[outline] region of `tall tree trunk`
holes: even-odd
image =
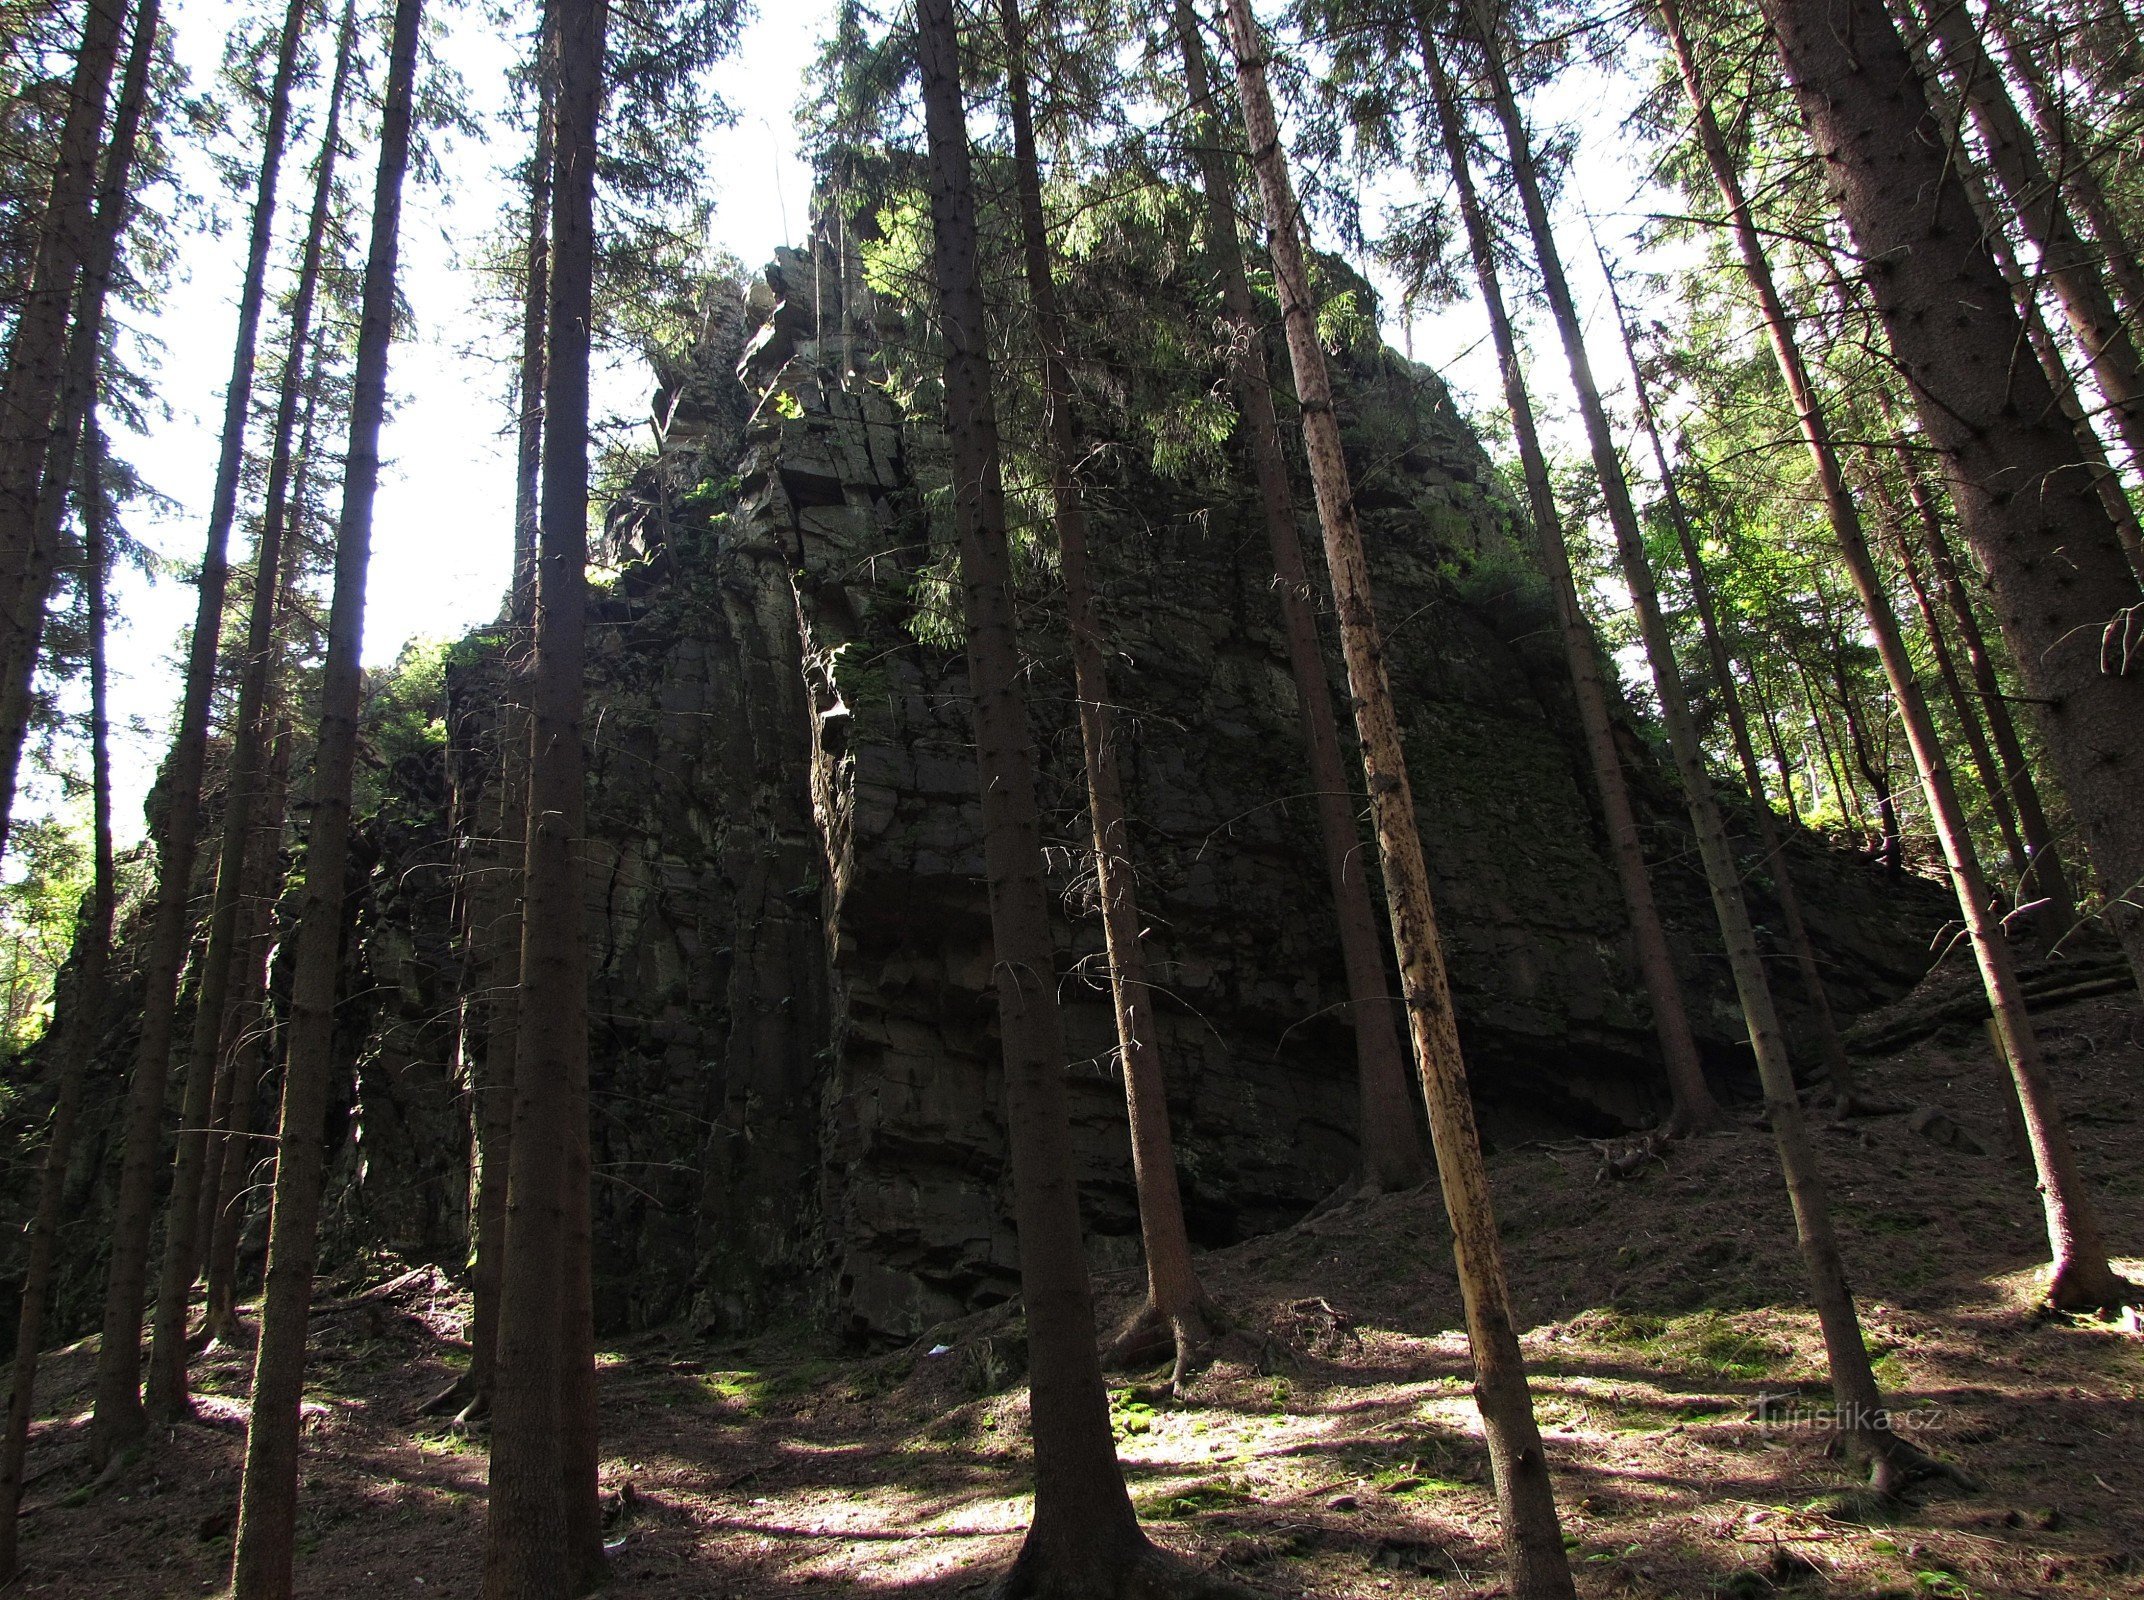
[[[1827,1352],[1842,1442],[1854,1457],[1871,1462],[1886,1485],[1910,1472],[1922,1458],[1892,1430],[1876,1384],[1847,1283],[1820,1171],[1812,1149],[1735,860],[1716,801],[1667,630],[1643,537],[1593,373],[1532,157],[1531,144],[1504,66],[1494,21],[1477,0],[1470,14],[1554,318],[1559,330],[1657,691],[1756,1062],[1796,1224],[1797,1237]]]
[[[1848,654],[1844,633],[1835,626],[1831,627],[1829,668],[1842,713],[1854,768],[1859,771],[1875,799],[1880,830],[1875,856],[1888,872],[1896,875],[1902,868],[1902,842],[1900,816],[1889,774],[1887,753],[1876,749],[1860,714],[1847,666]]]
[[[298,920],[265,1288],[233,1559],[232,1600],[287,1600],[292,1591],[302,1390],[325,1158],[323,1128],[334,1055],[333,1027],[345,918],[351,804],[362,684],[361,643],[394,310],[404,178],[408,163],[422,0],[396,0],[389,50],[368,252],[363,284],[319,723],[315,745],[302,904]]]
[[[165,778],[166,823],[160,851],[158,892],[147,954],[140,1040],[129,1092],[120,1190],[113,1214],[111,1255],[89,1444],[92,1463],[101,1464],[142,1434],[147,1422],[140,1391],[142,1316],[168,1072],[181,966],[188,941],[203,769],[228,575],[227,544],[236,506],[255,363],[257,334],[295,62],[311,0],[291,0],[282,32],[261,156],[235,348],[182,705]],[[197,1079],[187,1085],[176,1163],[185,1203],[172,1210],[174,1225],[189,1232],[197,1199],[204,1119],[214,1087]]]
[[[543,426],[535,659],[530,679],[532,736],[511,1164],[494,1381],[491,1485],[484,1590],[487,1600],[542,1600],[584,1592],[601,1580],[589,1229],[587,980],[581,855],[585,830],[582,674],[586,617],[589,326],[593,268],[593,199],[603,85],[604,13],[599,0],[552,0],[548,15],[556,52],[555,144]]]
[[[236,1023],[225,1066],[230,1082],[216,1188],[207,1196],[202,1234],[206,1247],[204,1332],[213,1340],[232,1346],[251,1341],[237,1310],[237,1252],[248,1209],[246,1198],[263,1144],[253,1133],[253,1117],[260,1093],[263,1059],[272,1059],[273,1018],[266,1008],[269,967],[276,943],[275,903],[281,865],[281,842],[286,820],[294,733],[279,696],[256,841],[249,854],[247,886],[249,937],[240,954],[241,967],[230,1007]]]
[[[19,626],[19,597],[33,558],[37,504],[46,472],[46,450],[53,433],[54,410],[67,361],[69,311],[76,298],[76,275],[95,246],[96,228],[88,204],[99,173],[98,147],[127,8],[125,0],[90,0],[84,7],[83,32],[69,86],[56,161],[37,238],[30,285],[17,311],[0,388],[0,662],[26,654]]]
[[[953,0],[917,0],[916,27],[928,152],[935,279],[944,349],[945,415],[959,540],[989,908],[1022,1292],[1029,1333],[1035,1510],[1023,1547],[997,1593],[1005,1596],[1130,1593],[1136,1575],[1159,1560],[1137,1523],[1114,1450],[1096,1341],[1072,1155],[1060,1020],[1055,1001],[1055,955],[1042,870],[1040,823],[1019,655],[992,380],[986,346],[974,200]]]
[[[0,630],[0,849],[8,837],[44,624],[64,544],[63,528],[83,428],[94,403],[104,344],[105,304],[130,208],[133,165],[159,26],[159,0],[143,0],[135,25],[86,241],[51,436],[37,444],[43,473],[27,528],[28,547],[12,591],[0,580],[0,604],[8,605],[10,626]],[[0,439],[0,455],[9,447]],[[8,519],[0,506],[0,524]]]
[[[188,1306],[203,1244],[197,1229],[221,1036],[234,968],[244,946],[241,914],[259,790],[273,728],[269,707],[293,438],[305,385],[305,359],[332,198],[343,95],[348,82],[355,31],[355,4],[345,3],[281,381],[266,488],[266,510],[256,548],[255,574],[227,775],[220,847],[205,954],[197,971],[196,1010],[187,1067],[185,1105],[167,1217],[147,1380],[147,1402],[152,1419],[169,1420],[187,1413]],[[302,36],[312,0],[294,0],[284,25],[289,33]]]
[[[1862,483],[1877,512],[1921,620],[1935,666],[2004,846],[2011,877],[2019,886],[2021,901],[2031,862],[1980,713],[1957,665],[1943,619],[1906,530],[1906,523],[1872,445],[1864,453]],[[2047,927],[2050,938],[2060,930],[2049,917],[2034,921]]]
[[[552,76],[544,29],[538,40],[538,104],[526,226],[511,588],[508,597],[506,678],[499,716],[498,816],[486,867],[491,876],[482,931],[487,1008],[483,1082],[477,1106],[477,1195],[470,1331],[471,1357],[461,1418],[469,1422],[488,1415],[494,1398],[502,1259],[506,1237],[523,930],[522,882],[527,836],[526,792],[530,734],[525,680],[537,582],[535,558],[542,455],[554,145]]]
[[[1248,439],[1275,571],[1275,587],[1296,690],[1320,834],[1339,932],[1357,1052],[1359,1138],[1365,1182],[1387,1192],[1415,1186],[1430,1176],[1400,1031],[1401,1008],[1393,1001],[1357,820],[1357,789],[1347,776],[1306,568],[1296,526],[1295,505],[1275,410],[1263,327],[1246,275],[1236,215],[1235,188],[1212,98],[1205,49],[1191,0],[1175,0],[1175,27],[1194,123],[1192,135],[1201,176],[1208,249],[1216,265],[1228,331],[1231,381]]]
[[[1790,827],[1798,829],[1802,826],[1796,796],[1792,765],[1780,733],[1773,704],[1760,693],[1759,698],[1759,710],[1766,729],[1769,744],[1780,779],[1780,790],[1787,810]]]
[[[18,1572],[19,1511],[41,1341],[69,1161],[85,1082],[104,1019],[116,897],[111,822],[108,695],[106,580],[110,559],[101,441],[93,411],[84,419],[87,446],[80,503],[85,531],[85,569],[89,608],[93,838],[93,881],[78,924],[73,992],[59,1052],[57,1093],[40,1174],[36,1209],[27,1234],[18,1309],[18,1330],[4,1440],[0,1440],[0,1583],[10,1582]]]
[[[2010,238],[2005,206],[1991,191],[1976,154],[1966,145],[1963,126],[1970,113],[1946,95],[1942,76],[1921,39],[1909,44],[1909,57],[1921,73],[1932,104],[1939,110],[1953,166],[1989,251],[2023,321],[2029,343],[2053,389],[2059,407],[2133,568],[2144,574],[2144,530],[2121,477],[2108,459],[2107,448],[2087,411],[2072,364],[2049,326],[2041,301],[2045,271],[2028,272]],[[1843,307],[1854,299],[1828,254],[1822,259]]]
[[[2108,916],[2135,970],[2144,975],[2144,707],[2144,598],[2039,366],[2016,360],[2023,331],[1952,168],[1943,133],[1882,0],[1761,0],[1831,186],[1862,255],[1879,265],[1867,275],[1896,359],[1911,385],[1924,432],[1944,460],[1959,517],[1990,581],[1995,608],[2028,693],[2042,706],[2047,745],[2106,891]]]
[[[1773,351],[1804,439],[1837,546],[1860,599],[1897,706],[1973,948],[2033,1150],[2054,1262],[2050,1294],[2055,1305],[2070,1309],[2116,1303],[2127,1286],[2112,1273],[2091,1201],[2079,1178],[2065,1123],[2049,1085],[2035,1032],[2027,1016],[2007,940],[1996,918],[1954,782],[1894,612],[1878,573],[1823,410],[1745,199],[1696,77],[1694,58],[1676,12],[1676,0],[1659,0],[1675,51],[1711,155],[1716,144],[1715,174],[1735,227],[1746,275],[1756,293]]]
[[[1612,267],[1602,249],[1601,264],[1633,381],[1641,427],[1647,436],[1691,587],[1691,595],[1744,783],[1751,799],[1760,847],[1778,897],[1788,942],[1816,1028],[1819,1053],[1841,1117],[1860,1109],[1856,1077],[1842,1040],[1802,910],[1800,897],[1768,795],[1733,666],[1718,617],[1709,570],[1679,490]]]
[[[1089,572],[1088,521],[1076,470],[1081,451],[1072,410],[1074,399],[1064,326],[1058,311],[1027,81],[1026,40],[1016,0],[999,0],[1015,167],[1015,186],[1031,309],[1040,353],[1046,422],[1044,449],[1064,586],[1095,861],[1130,1130],[1135,1180],[1147,1270],[1148,1301],[1141,1320],[1174,1345],[1174,1381],[1181,1385],[1208,1338],[1178,1185],[1159,1036],[1141,944],[1142,930],[1097,605]],[[1119,1354],[1143,1340],[1137,1323],[1116,1341]]]
[[[2036,42],[2024,37],[2008,7],[2000,3],[1984,4],[1985,24],[1995,30],[2017,81],[2021,84],[2040,140],[2043,162],[2052,162],[2063,189],[2087,223],[2101,260],[2133,328],[2144,323],[2144,265],[2102,182],[2096,162],[2073,140],[2071,120],[2036,52]]]
[[[2059,184],[2050,177],[1998,70],[1983,48],[1975,25],[1961,0],[1927,0],[1917,7],[1981,139],[1987,159],[2017,225],[2056,292],[2107,406],[2108,416],[2136,466],[2144,469],[2144,362],[2100,275],[2098,251],[2077,232]]]
[[[1574,1593],[1511,1310],[1492,1203],[1452,1011],[1443,954],[1371,588],[1311,295],[1298,210],[1266,81],[1267,50],[1246,0],[1227,0],[1224,12],[1236,57],[1239,97],[1266,218],[1268,246],[1280,298],[1379,848],[1394,937],[1454,1251],[1513,1593],[1531,1600]]]
[[[1707,1085],[1654,894],[1616,742],[1598,644],[1579,601],[1550,478],[1501,285],[1494,230],[1474,183],[1464,120],[1435,34],[1418,15],[1417,33],[1426,66],[1448,169],[1455,185],[1477,281],[1497,351],[1505,395],[1519,449],[1536,544],[1553,590],[1566,662],[1640,970],[1651,1005],[1673,1103],[1668,1127],[1681,1134],[1717,1127],[1725,1117]]]

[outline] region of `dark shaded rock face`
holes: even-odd
[[[940,436],[868,378],[873,310],[831,256],[787,252],[743,305],[714,306],[700,351],[661,380],[661,456],[610,519],[615,582],[593,602],[588,861],[598,1316],[613,1331],[683,1316],[723,1330],[806,1316],[861,1339],[895,1337],[1016,1292],[974,772]],[[1214,1246],[1289,1222],[1348,1178],[1355,1148],[1354,1062],[1342,979],[1265,542],[1244,481],[1210,493],[1161,476],[1137,451],[1098,454],[1090,510],[1181,1178],[1194,1240]],[[1340,357],[1342,407],[1474,1091],[1486,1135],[1500,1141],[1643,1124],[1666,1098],[1541,584],[1491,466],[1434,375],[1379,348]],[[455,1257],[467,1249],[473,1106],[487,1066],[488,936],[499,926],[501,638],[482,634],[456,648],[448,674],[447,750],[395,763],[357,855],[343,1033],[355,1070],[324,1134],[336,1149],[329,1243]],[[1066,662],[1039,507],[1017,493],[1030,699],[1058,903],[1072,1101],[1093,1255],[1107,1265],[1137,1260],[1136,1218]],[[1920,976],[1943,895],[1804,837],[1791,847],[1844,1013],[1893,999]],[[1699,1035],[1725,1088],[1747,1073],[1741,1026],[1667,771],[1634,720],[1626,728],[1634,786]],[[1759,921],[1771,922],[1762,867],[1750,865]]]
[[[870,316],[831,258],[787,252],[689,370],[665,375],[663,458],[611,521],[621,576],[594,618],[590,790],[599,1315],[614,1326],[688,1314],[722,1328],[805,1314],[862,1337],[895,1336],[1016,1292],[964,658],[943,629],[949,599],[942,439],[849,368]],[[1099,471],[1093,507],[1135,841],[1187,1207],[1196,1239],[1213,1245],[1286,1223],[1348,1176],[1355,1145],[1352,1044],[1262,529],[1245,496],[1200,496],[1119,459]],[[1658,1111],[1664,1094],[1540,585],[1488,462],[1433,374],[1379,349],[1344,358],[1349,433],[1475,1092],[1492,1139],[1629,1127]],[[1062,919],[1061,978],[1087,1215],[1099,1260],[1136,1260],[1134,1201],[1058,613],[1036,560],[1022,618],[1038,660],[1029,686]],[[1847,1012],[1890,998],[1918,977],[1941,895],[1806,840],[1794,849]],[[1632,725],[1636,781],[1700,1036],[1729,1085],[1744,1071],[1740,1024],[1672,791]],[[482,736],[503,679],[495,656],[452,675],[459,815],[480,818],[496,766]],[[727,376],[743,340],[745,387]]]

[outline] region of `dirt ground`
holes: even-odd
[[[1509,1267],[1574,1564],[1585,1596],[2144,1596],[2144,1344],[2137,1325],[2052,1319],[2034,1308],[2043,1237],[2030,1174],[2008,1151],[1995,1071],[1977,1031],[1959,1029],[1867,1066],[1868,1091],[1916,1109],[1824,1129],[1819,1139],[1878,1377],[1915,1440],[1980,1480],[1902,1505],[1879,1504],[1825,1454],[1818,1346],[1767,1136],[1754,1123],[1672,1148],[1627,1179],[1600,1177],[1600,1151],[1584,1142],[1508,1149],[1492,1160]],[[1237,1327],[1231,1350],[1179,1404],[1149,1375],[1113,1379],[1112,1410],[1136,1503],[1157,1539],[1277,1596],[1497,1595],[1500,1563],[1438,1200],[1422,1192],[1341,1207],[1282,1233],[1201,1258],[1205,1282]],[[862,1361],[794,1339],[712,1346],[666,1332],[604,1352],[602,1382],[615,1594],[655,1598],[975,1592],[1009,1559],[1026,1519],[1019,1326],[1001,1313],[935,1331],[911,1349]],[[482,1552],[485,1443],[415,1413],[454,1373],[464,1301],[430,1272],[379,1298],[329,1285],[316,1332],[300,1530],[299,1593],[323,1598],[475,1593]],[[131,1475],[100,1490],[79,1464],[94,1349],[85,1343],[50,1357],[42,1385],[18,1595],[145,1599],[218,1593],[227,1570],[249,1368],[246,1351],[213,1350],[203,1359],[201,1421],[164,1436]],[[2043,1013],[2040,1026],[2086,1173],[2131,1277],[2144,1277],[2144,1011],[2133,994]],[[1133,1284],[1106,1280],[1107,1316],[1130,1306]]]

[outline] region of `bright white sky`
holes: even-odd
[[[454,637],[496,615],[506,576],[512,491],[501,368],[468,352],[492,333],[476,307],[479,286],[463,260],[493,223],[518,148],[462,141],[445,162],[452,183],[413,191],[404,214],[403,284],[417,327],[394,348],[366,632],[367,663],[389,663],[409,639]],[[229,227],[187,239],[154,332],[167,348],[160,387],[170,411],[145,437],[119,436],[114,446],[179,508],[163,520],[134,516],[129,530],[177,563],[197,562],[214,467],[244,236],[242,208],[228,207]],[[793,112],[832,0],[765,0],[736,53],[713,73],[713,87],[738,113],[737,124],[710,137],[706,157],[717,188],[716,244],[753,267],[803,226],[811,177],[797,154]],[[169,576],[153,584],[130,575],[118,593],[113,641],[117,826],[123,841],[140,836],[142,799],[168,742],[181,651],[195,602],[192,587]],[[1640,180],[1620,130],[1635,92],[1628,79],[1587,73],[1582,124],[1602,136],[1584,141],[1570,192],[1589,196],[1616,248]],[[1500,407],[1500,387],[1480,316],[1464,305],[1416,320],[1413,354],[1446,374],[1465,406]],[[489,127],[503,100],[510,42],[471,8],[438,9],[450,32],[442,53],[461,70],[475,114]],[[199,86],[213,81],[229,20],[228,0],[183,0],[166,8],[175,49]],[[598,410],[641,416],[651,384],[645,374],[617,364],[599,377]],[[1588,300],[1598,297],[1597,272],[1577,218],[1566,235],[1570,269]],[[287,221],[304,210],[309,146],[286,161],[282,214]],[[1614,385],[1622,364],[1611,333],[1594,354],[1604,384]],[[1560,88],[1549,114],[1579,116],[1580,94]],[[350,171],[369,197],[369,152],[362,150]],[[1562,370],[1552,344],[1538,341],[1544,375]],[[1564,392],[1564,382],[1542,382],[1544,399]],[[1402,329],[1388,322],[1387,339],[1403,345]]]

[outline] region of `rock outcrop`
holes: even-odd
[[[943,440],[873,379],[874,306],[824,241],[815,254],[785,251],[741,311],[714,317],[700,353],[663,382],[661,457],[611,519],[620,576],[593,618],[591,867],[601,1311],[615,1325],[679,1313],[728,1329],[806,1314],[863,1337],[898,1335],[1014,1292],[976,792],[947,553]],[[1354,1155],[1352,1051],[1271,578],[1248,496],[1175,484],[1121,451],[1097,473],[1092,508],[1134,836],[1188,1216],[1198,1241],[1218,1244],[1288,1222],[1347,1178]],[[1493,469],[1434,374],[1378,347],[1344,354],[1346,419],[1476,1095],[1492,1138],[1635,1126],[1656,1113],[1663,1091],[1541,587]],[[1025,635],[1062,927],[1064,997],[1087,1216],[1100,1259],[1136,1259],[1134,1203],[1059,619],[1042,552],[1030,542]],[[1915,979],[1940,896],[1803,838],[1794,851],[1847,1012],[1892,997]],[[1631,722],[1630,753],[1698,1030],[1723,1081],[1744,1072],[1740,1024],[1664,768]],[[483,719],[502,687],[496,660],[455,674],[456,728]],[[463,758],[462,782],[486,781],[487,762]]]
[[[611,579],[591,600],[588,865],[598,1317],[612,1331],[683,1317],[726,1331],[807,1318],[865,1341],[899,1336],[1016,1293],[978,822],[942,444],[925,384],[904,396],[875,350],[909,334],[862,289],[855,261],[821,242],[784,253],[748,294],[711,295],[699,346],[659,375],[656,458],[609,517]],[[1214,1246],[1289,1223],[1347,1179],[1355,1157],[1354,1056],[1284,645],[1247,473],[1163,473],[1144,448],[1098,451],[1090,507],[1169,1097],[1193,1239]],[[1434,373],[1370,342],[1339,351],[1340,400],[1481,1124],[1498,1141],[1644,1125],[1666,1100],[1543,587],[1500,479]],[[378,793],[357,852],[342,1037],[354,1070],[323,1134],[335,1148],[330,1251],[383,1247],[452,1260],[467,1249],[473,1106],[486,1069],[486,933],[500,914],[500,712],[510,681],[503,630],[484,631],[449,652],[441,745],[421,739],[370,774]],[[1030,695],[1058,904],[1072,1099],[1092,1249],[1105,1265],[1138,1259],[1134,1200],[1061,623],[1039,517],[1018,533]],[[1891,1001],[1919,979],[1943,894],[1802,835],[1790,847],[1843,1013]],[[1708,1065],[1729,1091],[1748,1080],[1741,1026],[1668,772],[1640,719],[1623,725],[1647,845]],[[1759,921],[1770,921],[1762,865],[1750,860]]]

